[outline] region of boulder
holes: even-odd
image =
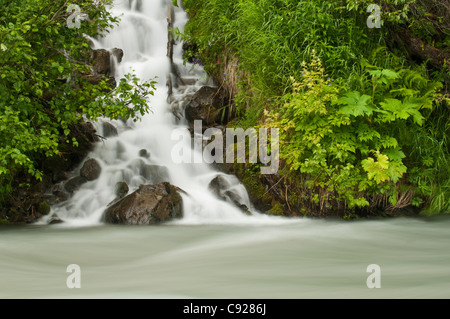
[[[150,158],[150,153],[145,149],[141,149],[139,152],[139,156],[145,158]]]
[[[212,180],[208,186],[208,189],[219,198],[223,200],[233,204],[237,207],[241,209],[243,212],[248,213],[249,209],[244,203],[244,201],[240,195],[230,188],[232,185],[226,179],[223,175],[218,175]]]
[[[115,195],[120,199],[124,197],[128,194],[129,190],[127,183],[123,182],[118,182],[115,186]]]
[[[220,109],[224,107],[227,103],[222,91],[212,87],[204,86],[194,94],[191,98],[185,105],[185,114],[188,121],[192,122],[196,120],[202,120],[204,125],[211,125],[217,122],[218,123],[221,121],[220,116]]]
[[[110,137],[118,136],[118,132],[115,126],[108,122],[103,122],[102,125],[103,133],[103,137],[107,138]]]
[[[162,183],[155,185],[141,185],[138,190],[123,198],[106,209],[104,213],[104,222],[112,224],[143,225],[157,224],[179,218],[183,216],[182,196],[179,194],[182,190],[168,183]]]
[[[114,48],[111,50],[111,54],[116,58],[118,63],[121,63],[123,58],[124,54],[123,50],[118,48]]]
[[[223,194],[227,188],[228,189],[230,185],[226,179],[221,175],[217,175],[209,184],[208,189],[218,197],[224,199],[224,195]]]
[[[81,186],[82,185],[88,181],[85,177],[79,176],[72,178],[69,180],[64,184],[64,188],[67,192],[72,193],[79,189]]]
[[[105,75],[109,75],[111,68],[111,54],[108,50],[104,49],[97,49],[99,50],[94,50],[92,54],[92,66],[95,73]]]
[[[250,210],[249,209],[243,202],[244,202],[241,196],[239,195],[235,192],[231,190],[227,190],[224,194],[225,200],[232,203],[246,213]]]
[[[63,219],[62,221],[58,216],[59,215],[53,214],[55,215],[51,216],[47,223],[50,225],[63,223]]]
[[[101,172],[101,167],[97,160],[93,159],[88,159],[83,165],[80,172],[80,176],[85,178],[87,181],[91,181],[95,180],[100,176]]]
[[[49,202],[51,205],[62,202],[66,201],[69,197],[69,196],[65,187],[64,183],[58,183],[60,184],[55,184],[52,188],[51,193],[52,191],[52,195],[50,195]]]
[[[37,212],[42,215],[48,215],[50,213],[51,209],[50,205],[46,202],[48,201],[43,201],[38,204]]]

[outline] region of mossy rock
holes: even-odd
[[[51,209],[50,205],[45,201],[43,201],[38,204],[37,212],[42,215],[46,215],[50,213]]]

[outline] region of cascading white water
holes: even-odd
[[[167,167],[169,174],[169,181],[187,192],[183,197],[184,217],[179,223],[193,224],[212,223],[246,223],[257,224],[269,222],[287,222],[280,219],[256,213],[249,217],[234,205],[218,198],[208,190],[209,182],[221,173],[215,171],[207,164],[175,164],[171,157],[173,146],[179,142],[171,139],[172,130],[184,129],[185,134],[189,135],[188,124],[185,120],[177,121],[167,100],[168,94],[166,80],[171,71],[171,64],[167,54],[168,31],[167,26],[167,13],[172,1],[166,0],[138,1],[134,0],[117,0],[111,10],[114,15],[121,16],[121,24],[99,42],[93,40],[95,49],[103,48],[107,49],[120,48],[125,52],[122,62],[115,67],[117,80],[127,73],[133,72],[142,80],[150,80],[156,76],[158,82],[155,95],[148,100],[152,112],[144,116],[141,121],[133,122],[112,121],[113,125],[117,127],[119,135],[100,142],[88,158],[95,158],[103,168],[99,179],[84,184],[69,201],[55,207],[51,210],[67,223],[78,225],[93,225],[101,223],[102,214],[109,203],[115,199],[114,188],[117,182],[126,182],[130,188],[130,194],[142,184],[152,184],[142,173],[144,165],[155,165]],[[188,94],[192,94],[205,85],[211,85],[201,67],[193,64],[183,65],[182,45],[178,43],[174,47],[173,62],[177,65],[182,76],[196,80],[194,85],[180,86],[172,91],[176,102],[181,100]],[[221,174],[247,207],[252,207],[245,188],[235,177]],[[175,27],[182,31],[187,19],[186,13],[181,8],[175,8]],[[148,158],[144,158],[138,155],[143,148],[152,155]],[[97,130],[102,133],[102,123],[95,123]]]

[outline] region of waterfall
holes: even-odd
[[[105,207],[115,199],[114,186],[119,182],[126,182],[130,189],[129,193],[133,192],[142,184],[152,184],[151,177],[142,174],[146,167],[166,167],[168,182],[186,191],[183,195],[184,218],[176,223],[194,224],[213,223],[254,223],[279,220],[256,212],[250,217],[233,204],[220,199],[207,189],[209,184],[219,173],[248,208],[254,211],[245,188],[236,177],[217,172],[209,164],[175,164],[171,157],[171,152],[175,144],[180,142],[171,139],[173,130],[180,130],[190,136],[186,119],[178,120],[172,111],[172,104],[181,102],[187,95],[192,94],[205,85],[212,85],[201,66],[188,63],[183,66],[182,43],[176,43],[173,48],[173,62],[177,67],[179,74],[193,84],[175,87],[169,104],[167,81],[171,73],[171,62],[167,55],[168,31],[168,10],[172,5],[170,0],[139,1],[135,0],[118,0],[111,9],[113,14],[121,17],[120,25],[115,27],[108,35],[99,41],[93,40],[94,49],[106,49],[121,48],[124,53],[122,62],[114,67],[116,79],[122,78],[124,74],[133,72],[142,80],[149,80],[157,77],[156,93],[148,101],[151,111],[138,122],[117,120],[110,122],[118,129],[118,136],[110,137],[98,143],[95,148],[87,157],[97,159],[102,169],[100,177],[96,180],[86,183],[67,201],[52,208],[52,212],[71,225],[100,225]],[[174,8],[174,27],[182,31],[188,15],[180,8]],[[96,129],[102,134],[102,119],[95,124]],[[144,150],[151,155],[146,157],[139,153]]]

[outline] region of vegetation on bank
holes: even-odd
[[[133,75],[128,75],[115,85],[106,75],[99,81],[89,81],[91,57],[92,51],[89,38],[100,37],[117,23],[118,19],[112,16],[106,8],[111,2],[110,0],[94,1],[37,0],[0,0],[2,11],[0,18],[0,203],[7,199],[13,188],[27,185],[18,185],[16,181],[25,181],[32,177],[38,180],[42,178],[42,171],[39,166],[44,158],[61,156],[61,152],[69,145],[77,146],[78,142],[72,131],[77,129],[77,125],[86,119],[94,121],[100,117],[113,119],[130,117],[136,119],[148,111],[146,96],[153,93],[154,81],[142,83]],[[69,11],[69,4],[77,4],[86,19],[80,21],[79,29],[75,24],[78,10],[73,8]]]
[[[333,212],[345,217],[388,214],[408,207],[425,214],[450,213],[450,178],[449,147],[450,121],[449,92],[450,30],[449,25],[450,1],[400,0],[381,0],[381,28],[369,28],[367,23],[370,13],[366,11],[372,1],[356,0],[333,0],[327,1],[305,0],[183,0],[190,19],[181,38],[192,44],[186,58],[201,59],[207,71],[235,98],[227,113],[236,115],[231,125],[243,127],[280,127],[280,154],[282,165],[279,177],[263,177],[271,180],[273,190],[279,189],[277,197],[291,214],[329,215]],[[252,170],[250,165],[245,176]]]

